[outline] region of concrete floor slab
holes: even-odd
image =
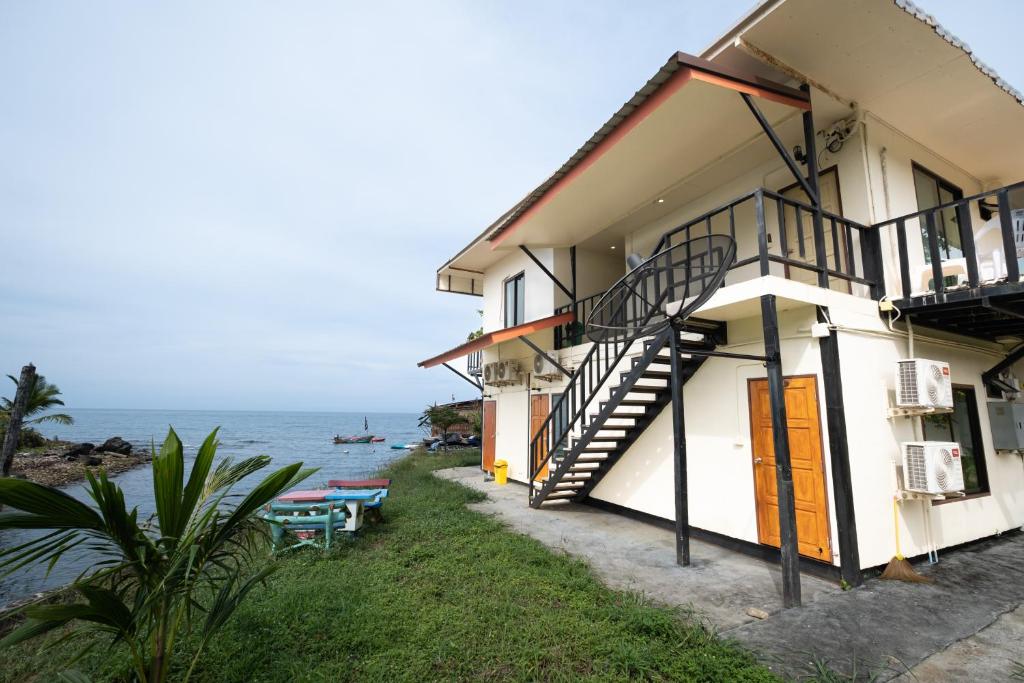
[[[498,486],[485,480],[479,469],[470,467],[437,471],[437,475],[487,493],[487,500],[470,507],[501,519],[515,530],[585,560],[605,583],[613,588],[637,591],[662,604],[687,607],[723,635],[754,651],[774,671],[791,679],[809,676],[816,661],[852,679],[888,680],[910,672],[917,681],[1004,680],[1014,671],[1012,661],[1024,661],[1024,534],[1014,534],[943,554],[940,564],[920,569],[935,581],[924,585],[870,579],[863,587],[844,592],[830,582],[806,575],[802,576],[803,608],[782,611],[779,567],[704,542],[691,541],[692,567],[677,567],[672,531],[586,506],[570,505],[534,510],[527,506],[527,490],[521,485]],[[750,607],[770,613],[768,619],[757,620],[746,613]]]
[[[959,683],[963,681],[1005,681],[1024,678],[1024,607],[1020,607],[1002,615],[994,622],[974,635],[959,641],[922,661],[909,672],[895,679],[901,683],[925,682],[932,683]]]

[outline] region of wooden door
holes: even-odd
[[[808,557],[831,562],[830,535],[827,499],[823,463],[816,376],[786,377],[784,393],[787,415],[796,515],[799,553]],[[780,547],[777,486],[772,431],[771,409],[767,378],[749,381],[753,466],[759,538],[760,543]]]
[[[546,419],[550,411],[550,394],[532,394],[530,401],[530,427],[531,443],[543,426]],[[547,454],[546,448],[542,448],[538,453],[536,458],[532,465],[531,469],[536,468],[538,464],[542,461]],[[539,481],[544,479],[547,475],[548,471],[547,462],[534,479]]]
[[[796,210],[791,206],[785,206],[785,215],[787,254],[788,258],[816,266],[816,256],[812,214],[801,210],[800,230],[797,229]],[[841,216],[842,212],[837,169],[833,167],[819,174],[819,192],[823,210]],[[826,259],[829,268],[836,271],[835,252],[835,243],[833,239],[831,221],[825,218],[823,224]],[[787,266],[787,278],[808,284],[817,285],[817,273],[803,268]],[[800,185],[794,185],[782,191],[783,196],[810,205],[810,200]],[[838,278],[830,278],[830,288],[837,291],[850,292],[849,281]],[[848,256],[845,247],[845,236],[840,232],[838,239],[840,250],[840,265],[845,272]],[[803,239],[803,254],[801,254],[801,235]]]
[[[483,401],[483,426],[482,449],[482,469],[493,474],[494,470],[495,452],[496,414],[496,401],[493,400]]]

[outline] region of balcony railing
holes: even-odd
[[[773,274],[827,288],[837,286],[851,291],[854,284],[864,287],[867,295],[876,300],[885,294],[880,242],[878,231],[839,215],[817,210],[810,205],[761,187],[665,232],[651,253],[657,253],[681,242],[705,235],[728,234],[738,243],[738,259],[730,269],[726,284]],[[567,348],[585,341],[583,330],[593,308],[603,295],[603,291],[576,302],[577,322],[555,331],[555,349]],[[574,310],[571,303],[555,309],[555,314]]]
[[[872,298],[877,299],[885,293],[881,267],[881,251],[877,231],[847,218],[827,211],[818,211],[810,205],[766,189],[760,188],[685,223],[665,234],[654,251],[669,248],[674,244],[704,234],[725,233],[738,240],[739,258],[730,270],[735,271],[757,264],[760,277],[773,274],[772,263],[784,266],[781,274],[790,279],[810,278],[810,283],[827,288],[837,282],[864,285]],[[748,244],[755,239],[756,249],[752,255]],[[739,280],[732,278],[725,282],[730,285]]]
[[[1024,192],[1024,182],[1022,182],[882,222],[873,227],[887,234],[895,231],[900,275],[900,295],[905,299],[926,295],[942,295],[952,289],[976,288],[980,285],[1002,282],[1018,283],[1024,263],[1024,206],[1015,206],[1010,193]],[[923,259],[911,257],[912,249],[917,247],[916,234],[920,234]],[[974,215],[983,220],[976,228]],[[971,210],[974,203],[978,204],[977,215]]]
[[[478,377],[482,376],[482,351],[475,351],[467,355],[467,374],[471,376]]]
[[[563,326],[556,327],[554,335],[555,351],[584,343],[584,325],[594,307],[604,295],[603,291],[576,301],[575,307],[571,302],[554,310],[555,315],[576,311],[576,321]]]

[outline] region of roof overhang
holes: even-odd
[[[978,59],[973,49],[908,0],[846,0],[837,3],[818,0],[778,0],[762,4],[703,53],[716,64],[778,79],[781,73],[801,75],[846,101],[851,102],[955,164],[983,182],[1006,184],[1024,177],[1024,97]]]
[[[438,271],[447,274],[452,267],[482,271],[505,256],[514,246],[557,247],[579,244],[627,216],[642,211],[689,176],[763,134],[739,94],[754,96],[770,122],[776,124],[811,106],[808,94],[780,83],[718,65],[678,52],[597,132],[560,169],[506,213]]]
[[[470,354],[500,343],[510,341],[537,332],[573,322],[576,316],[571,312],[546,317],[516,326],[506,328],[485,334],[438,355],[418,363],[418,367],[430,368]]]

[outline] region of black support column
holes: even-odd
[[[673,421],[674,451],[675,518],[677,565],[688,566],[690,561],[688,510],[688,483],[682,375],[682,361],[678,354],[679,331],[673,327],[670,337],[670,361],[671,375],[670,379]]]
[[[841,577],[852,586],[857,586],[863,583],[860,567],[858,541],[853,500],[848,441],[837,332],[831,329],[829,337],[819,338],[819,342],[825,398],[825,406],[829,437],[829,449],[839,546]],[[818,322],[828,322],[828,316],[819,308]]]
[[[798,546],[795,512],[795,504],[784,392],[785,386],[781,362],[781,353],[775,295],[763,295],[761,299],[762,318],[773,436],[779,521],[783,596],[784,608],[801,605],[801,593]]]
[[[802,116],[805,149],[807,164],[807,183],[813,191],[809,199],[815,210],[812,216],[812,221],[815,246],[815,258],[818,271],[818,287],[829,288],[828,269],[819,183],[816,144],[816,134],[812,109],[806,109]],[[805,84],[800,88],[810,96],[810,87]]]

